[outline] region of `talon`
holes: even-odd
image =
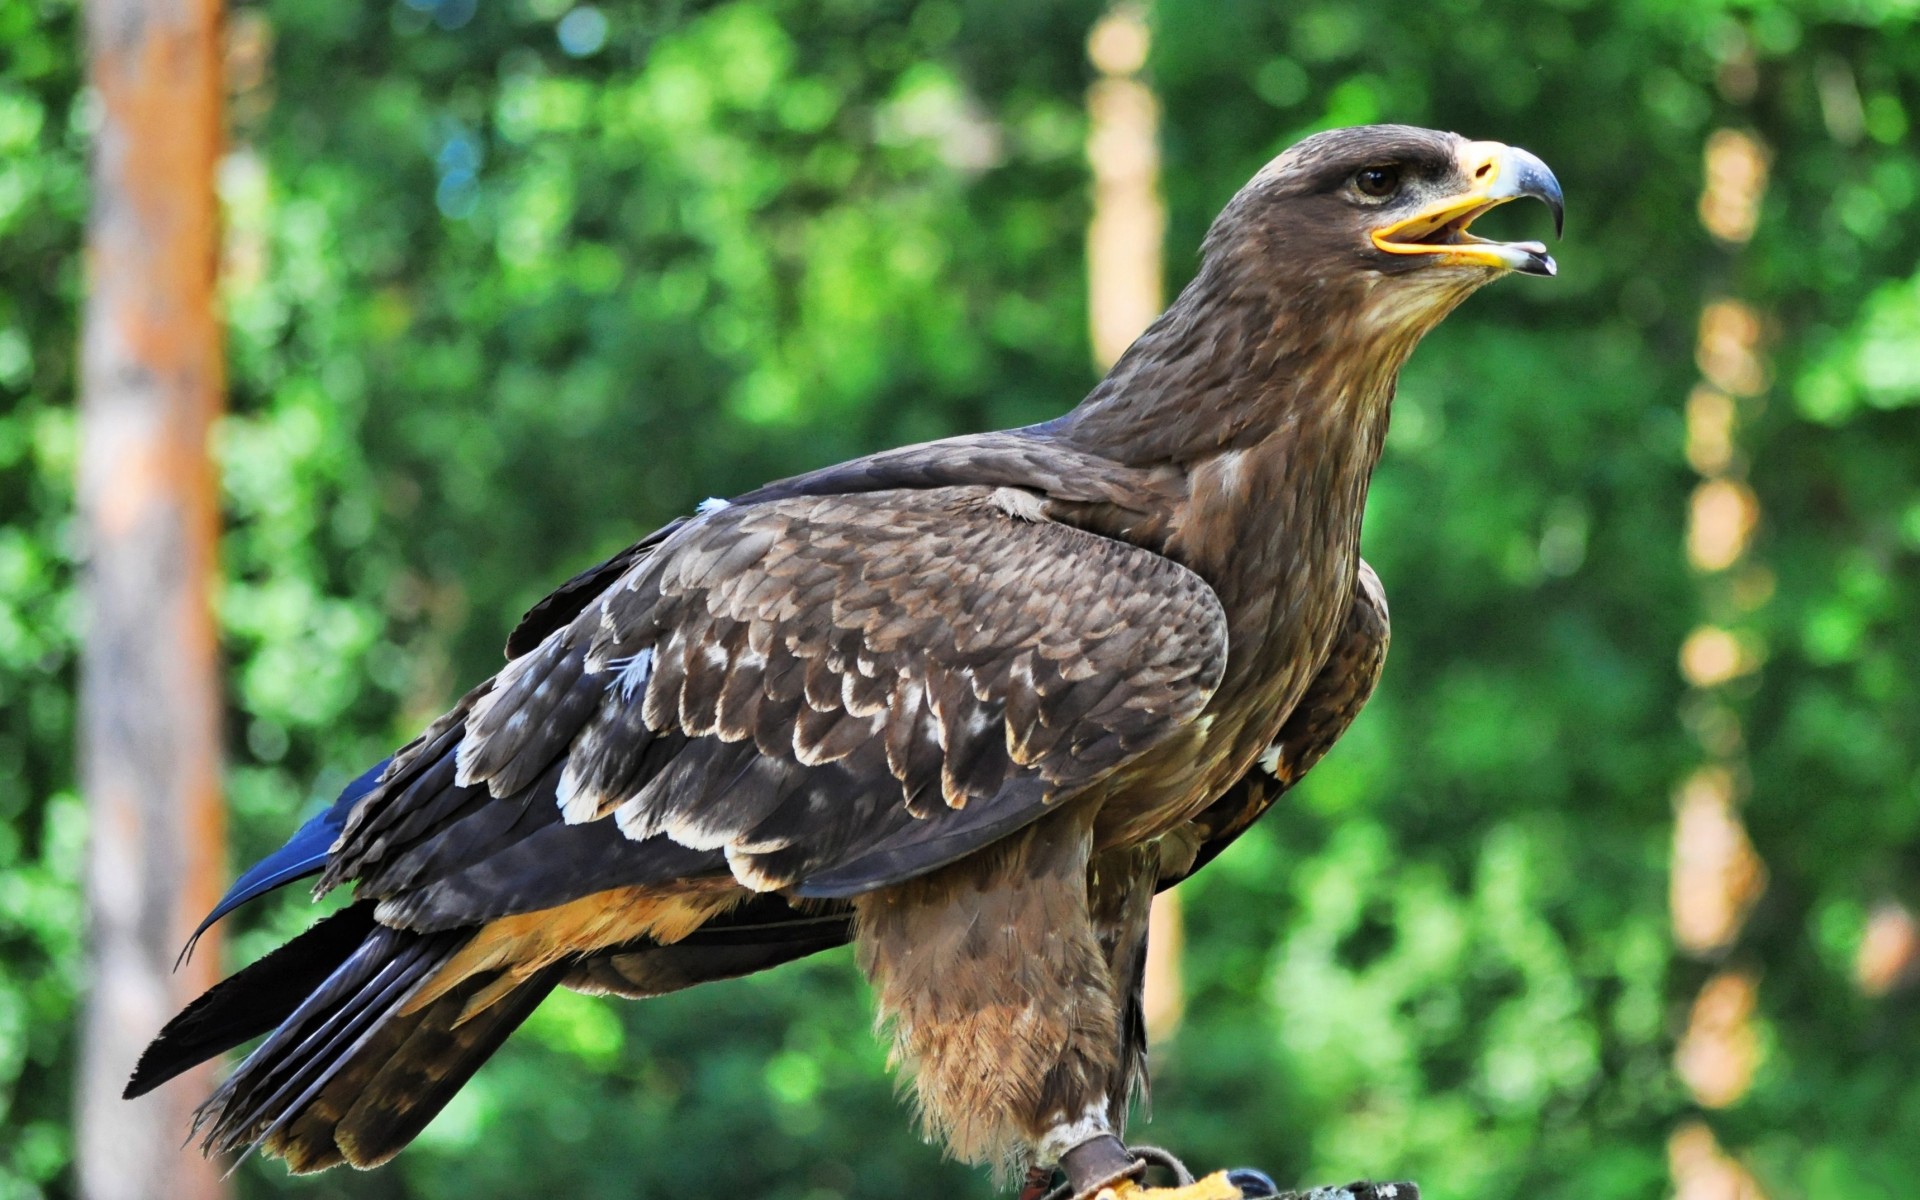
[[[1418,1200],[1417,1193],[1395,1192],[1390,1185],[1362,1193],[1360,1184],[1348,1189],[1325,1189],[1312,1193],[1281,1193],[1265,1173],[1249,1168],[1221,1170],[1196,1180],[1191,1171],[1173,1154],[1152,1146],[1127,1147],[1110,1134],[1085,1141],[1063,1155],[1060,1167],[1068,1179],[1058,1187],[1037,1197],[1033,1195],[1053,1177],[1051,1167],[1030,1171],[1020,1200],[1305,1200]],[[1173,1177],[1171,1186],[1151,1187],[1140,1182],[1154,1168],[1165,1172]]]

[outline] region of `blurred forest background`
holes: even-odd
[[[1183,283],[1211,215],[1266,158],[1316,128],[1393,119],[1522,144],[1553,165],[1570,198],[1559,280],[1507,282],[1474,299],[1419,350],[1403,380],[1364,542],[1393,599],[1395,643],[1380,697],[1293,800],[1185,889],[1184,1015],[1158,1049],[1154,1118],[1135,1132],[1205,1165],[1254,1163],[1286,1181],[1416,1177],[1435,1200],[1680,1195],[1690,1200],[1907,1195],[1920,1171],[1920,417],[1920,7],[1911,0],[1157,0],[1143,81],[1159,99],[1167,284]],[[1090,0],[269,0],[228,11],[221,290],[228,327],[228,414],[219,425],[230,862],[243,866],[496,663],[505,630],[547,587],[700,500],[886,445],[1057,415],[1097,378],[1088,339]],[[453,1200],[748,1195],[778,1200],[990,1195],[985,1178],[937,1161],[891,1096],[863,987],[845,954],[639,1006],[556,995],[403,1158],[377,1174],[290,1179],[275,1162],[241,1167],[239,1195]],[[0,27],[0,1198],[74,1196],[73,1092],[85,922],[80,881],[88,821],[75,767],[77,348],[95,99],[85,88],[74,0],[7,0]],[[302,893],[236,918],[227,962],[250,959],[312,918]]]

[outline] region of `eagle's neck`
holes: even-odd
[[[1139,468],[1174,467],[1189,481],[1178,514],[1171,514],[1168,551],[1209,579],[1229,604],[1291,577],[1311,587],[1304,575],[1351,573],[1368,482],[1383,444],[1397,373],[1421,335],[1445,312],[1380,313],[1361,281],[1294,283],[1286,293],[1255,275],[1210,264],[1136,343],[1083,403],[1060,422],[1057,434],[1077,447]]]

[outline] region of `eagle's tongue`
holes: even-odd
[[[1523,251],[1527,256],[1526,261],[1516,269],[1523,273],[1551,277],[1557,275],[1557,265],[1554,259],[1548,254],[1544,245],[1536,241],[1511,243],[1512,248]]]

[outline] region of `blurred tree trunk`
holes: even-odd
[[[85,542],[85,646],[81,685],[80,757],[93,830],[88,866],[91,994],[83,1021],[77,1120],[79,1187],[87,1200],[198,1200],[227,1194],[216,1166],[181,1148],[193,1105],[210,1082],[202,1069],[138,1102],[121,1101],[120,1092],[142,1046],[170,1015],[217,976],[211,946],[177,974],[173,959],[197,917],[213,903],[222,862],[223,816],[219,787],[220,705],[212,599],[217,533],[216,482],[207,441],[223,390],[222,347],[214,296],[218,240],[214,172],[222,141],[218,0],[88,0],[89,79],[99,98],[82,356],[80,502]]]
[[[1094,182],[1093,205],[1087,239],[1090,340],[1096,367],[1106,371],[1164,309],[1163,248],[1167,215],[1160,185],[1159,104],[1144,75],[1151,43],[1145,9],[1130,0],[1117,0],[1095,25],[1088,38],[1088,56],[1100,76],[1088,91],[1088,156]],[[1185,1005],[1180,961],[1184,937],[1178,889],[1156,895],[1152,905],[1143,1007],[1151,1040],[1161,1043],[1176,1031]]]

